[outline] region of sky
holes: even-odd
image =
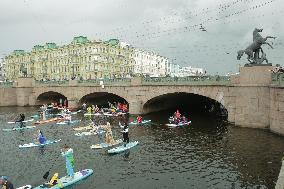
[[[105,40],[116,38],[137,48],[149,51],[153,51],[168,58],[172,63],[176,63],[182,66],[188,66],[204,68],[209,74],[219,74],[234,73],[238,71],[239,67],[246,63],[246,55],[240,60],[236,59],[237,51],[246,48],[252,41],[252,33],[255,28],[263,28],[262,36],[276,36],[276,40],[270,39],[266,40],[274,46],[273,50],[264,44],[263,48],[270,63],[283,65],[284,55],[284,21],[280,21],[284,15],[284,0],[0,0],[0,58],[17,49],[22,49],[30,52],[34,45],[41,45],[47,42],[54,42],[60,45],[70,44],[74,36],[86,36],[91,40]],[[206,32],[200,29],[201,23]]]

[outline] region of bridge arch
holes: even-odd
[[[59,103],[59,99],[62,99],[63,101],[67,99],[67,97],[65,95],[58,92],[52,91],[45,91],[47,92],[43,92],[39,94],[36,98],[36,104],[34,105],[40,105],[49,103],[53,102],[54,103]]]
[[[101,106],[107,106],[109,101],[111,103],[118,102],[128,104],[128,101],[124,98],[123,97],[113,93],[109,92],[93,92],[88,94],[87,94],[82,97],[81,98],[79,101],[79,105],[81,105],[84,103],[91,105],[95,104]]]
[[[213,109],[215,113],[227,117],[229,113],[230,109],[228,109],[227,94],[228,91],[219,87],[213,88],[209,88],[205,86],[198,87],[194,86],[195,87],[187,86],[178,86],[174,87],[170,87],[166,89],[168,90],[156,88],[155,92],[149,94],[146,99],[143,100],[142,107],[142,112],[145,114],[152,112],[162,111],[163,110],[168,109],[183,108],[187,108],[190,112],[195,111],[212,112]]]

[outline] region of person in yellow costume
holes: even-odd
[[[105,142],[109,144],[114,144],[115,142],[113,138],[111,127],[109,122],[107,122],[106,132],[105,137]]]
[[[90,114],[92,114],[92,107],[89,106],[87,109],[87,113]]]
[[[51,179],[48,184],[51,186],[53,186],[59,183],[59,179],[58,178],[59,174],[57,173],[55,173]]]

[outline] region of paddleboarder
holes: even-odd
[[[142,123],[142,116],[139,115],[137,118],[137,123]]]
[[[7,176],[1,176],[0,179],[0,185],[2,185],[2,189],[14,189],[14,188],[13,184],[9,181]]]
[[[73,149],[66,145],[65,145],[63,149],[61,149],[61,153],[64,158],[65,156],[66,164],[67,175],[72,179],[74,178],[74,162]]]
[[[38,130],[38,140],[40,144],[45,144],[46,140],[46,139],[41,130]]]
[[[25,120],[25,115],[24,114],[20,114],[19,119],[16,121],[14,122],[19,122],[20,124],[20,128],[24,127],[25,125],[23,121]]]
[[[129,143],[128,129],[128,125],[127,124],[123,124],[125,125],[120,127],[124,129],[121,131],[123,133],[123,137],[124,147],[126,147],[126,144]]]

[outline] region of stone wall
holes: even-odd
[[[270,90],[270,129],[271,131],[279,134],[284,135],[284,92],[283,88],[277,87],[271,87]]]
[[[234,93],[236,94],[235,105],[236,109],[235,110],[235,124],[239,126],[255,128],[269,128],[270,123],[269,119],[270,107],[270,85],[272,81],[272,76],[271,72],[272,66],[255,66],[253,67],[242,67],[240,71],[239,78],[239,83],[234,84]]]
[[[14,88],[0,88],[0,106],[17,106],[17,99],[16,88],[12,87]]]

